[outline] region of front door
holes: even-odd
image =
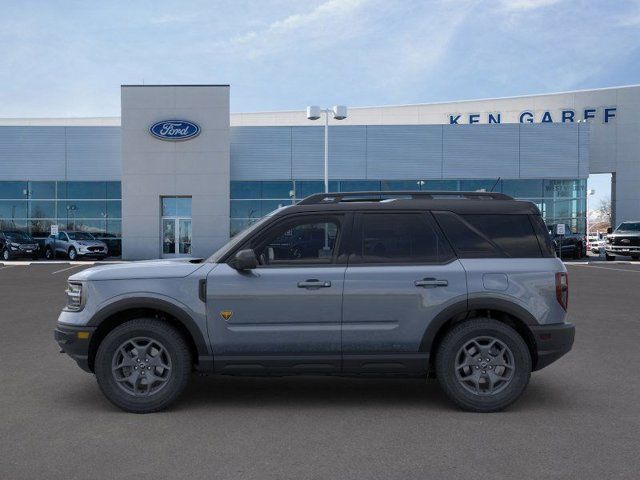
[[[211,271],[207,280],[207,313],[210,339],[213,346],[215,367],[220,373],[293,371],[303,373],[315,373],[339,371],[341,366],[340,345],[340,329],[343,283],[346,266],[338,261],[338,252],[343,235],[344,216],[307,214],[282,219],[265,233],[259,234],[239,249],[253,248],[259,260],[259,265],[255,270],[237,271],[227,264],[220,264]]]
[[[191,208],[191,197],[161,197],[161,204],[162,215],[161,222],[161,252],[163,257],[187,256],[191,255],[192,231]]]
[[[466,274],[450,247],[440,234],[430,214],[419,212],[371,213],[357,214],[355,221],[352,244],[358,246],[350,257],[345,277],[343,304],[343,322],[342,345],[344,371],[353,373],[384,372],[395,374],[424,374],[428,367],[428,352],[421,351],[421,343],[430,321],[445,308],[467,300]]]

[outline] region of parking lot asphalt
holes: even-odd
[[[603,263],[570,265],[570,320],[577,325],[575,350],[551,366],[533,374],[526,394],[505,413],[477,414],[459,411],[446,400],[435,380],[357,379],[299,377],[265,378],[194,377],[186,393],[170,410],[146,416],[123,413],[103,398],[92,375],[82,372],[70,358],[60,354],[51,334],[63,303],[66,277],[90,265],[50,264],[0,266],[0,479],[174,478],[205,479],[368,479],[486,478],[589,479],[638,478],[640,467],[640,376],[640,264]]]

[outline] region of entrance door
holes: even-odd
[[[161,233],[161,251],[163,257],[187,256],[192,254],[191,246],[192,240],[191,199],[191,197],[162,197],[162,204]]]

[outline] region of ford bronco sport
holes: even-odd
[[[281,208],[240,233],[207,260],[187,259],[148,261],[90,268],[68,278],[68,303],[59,317],[55,337],[62,349],[86,371],[95,373],[99,387],[111,402],[125,411],[142,413],[160,410],[172,403],[184,389],[192,371],[232,375],[316,375],[426,377],[435,375],[449,398],[463,409],[484,412],[506,408],[524,392],[532,372],[550,364],[572,348],[575,327],[566,321],[568,294],[567,271],[556,256],[537,206],[502,194],[469,192],[360,192],[311,195],[293,206]]]

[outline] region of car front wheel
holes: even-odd
[[[12,258],[11,257],[9,250],[5,248],[2,253],[2,256],[3,260],[8,261]]]
[[[436,370],[439,381],[447,396],[460,407],[466,410],[478,412],[492,412],[502,410],[518,399],[526,389],[532,368],[531,356],[528,347],[522,338],[513,328],[496,320],[485,318],[477,318],[455,325],[445,336],[437,351],[436,362]]]
[[[174,402],[186,386],[190,377],[192,364],[189,349],[181,333],[168,324],[154,319],[141,318],[129,321],[117,327],[106,336],[99,346],[95,361],[95,373],[100,388],[109,401],[123,410],[135,413],[148,413],[162,410]]]
[[[71,247],[68,252],[69,261],[70,260],[74,261],[77,257],[77,252],[74,247]]]

